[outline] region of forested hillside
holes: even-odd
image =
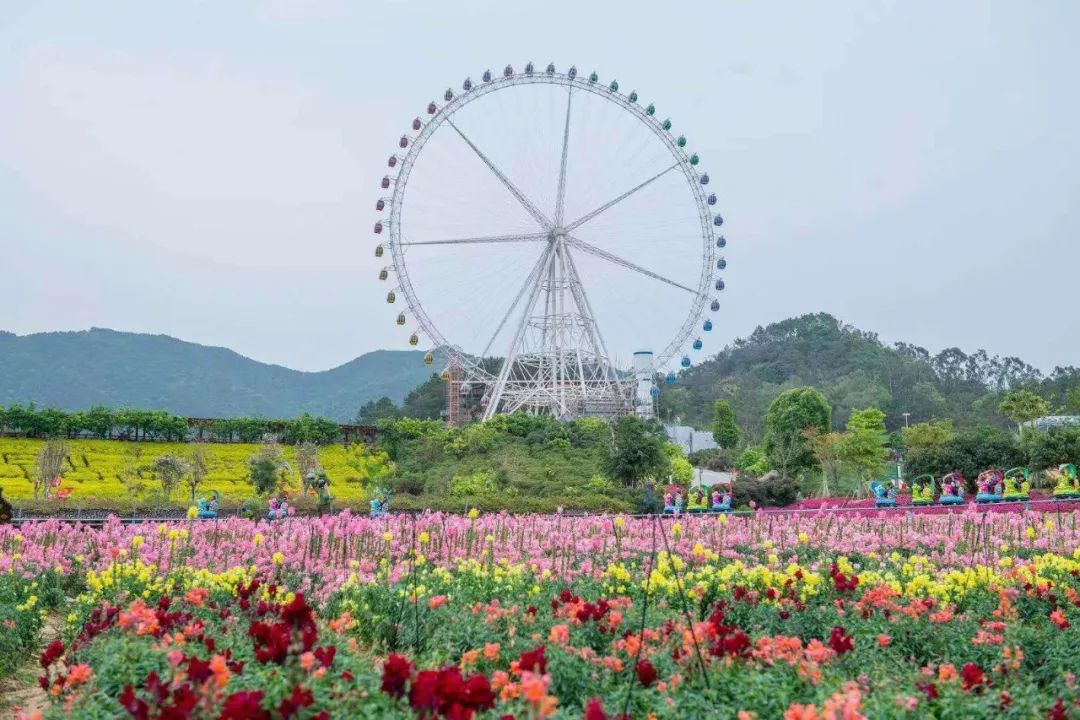
[[[0,406],[29,403],[66,410],[84,410],[94,405],[160,409],[184,416],[225,418],[238,416],[291,417],[307,412],[345,422],[351,421],[362,404],[385,395],[399,402],[413,389],[430,377],[433,368],[423,364],[423,351],[375,351],[323,372],[303,372],[255,361],[226,348],[202,346],[163,335],[136,334],[96,328],[88,331],[43,333],[23,336],[0,332]]]
[[[1052,409],[1066,405],[1065,391],[1080,380],[1080,368],[1056,368],[1048,377],[1019,358],[991,356],[981,349],[969,354],[952,347],[933,355],[924,348],[901,342],[886,346],[875,334],[846,325],[830,315],[819,312],[760,327],[748,338],[737,340],[714,357],[680,373],[676,385],[665,385],[659,401],[662,419],[678,419],[704,429],[712,422],[713,401],[724,398],[732,403],[741,429],[749,439],[760,439],[765,408],[782,390],[809,384],[823,391],[833,406],[833,425],[842,428],[852,409],[875,406],[886,412],[889,430],[904,425],[903,413],[910,413],[910,423],[948,417],[961,426],[982,424],[1004,427],[1009,422],[996,411],[1002,394],[1009,389],[1029,386],[1051,401]]]

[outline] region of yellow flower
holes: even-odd
[[[1030,526],[1026,528],[1025,534],[1028,539],[1034,539],[1036,536],[1036,532],[1034,528]]]
[[[264,541],[264,537],[262,533],[255,533],[252,540],[254,546],[260,546]]]
[[[282,552],[279,551],[274,553],[272,557],[272,561],[274,565],[281,565],[284,561],[284,556]]]
[[[621,529],[625,526],[625,519],[622,515],[615,517],[614,524],[616,528]]]
[[[473,521],[479,517],[479,511],[475,508],[471,508],[468,514],[468,518]]]
[[[189,519],[193,519],[197,518],[198,514],[198,510],[196,506],[189,506],[187,512],[187,516]]]
[[[798,541],[802,544],[806,544],[809,542],[809,538],[808,534],[804,532],[800,532],[798,536]]]
[[[674,538],[677,539],[681,536],[682,531],[682,527],[681,523],[677,522],[672,525],[672,533]]]
[[[427,545],[430,541],[430,534],[426,531],[421,531],[418,538],[421,545]]]
[[[137,535],[132,538],[132,548],[136,550],[141,547],[144,542],[144,537],[140,535]]]

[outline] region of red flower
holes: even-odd
[[[133,717],[139,720],[146,720],[149,716],[149,707],[147,703],[135,695],[134,688],[130,685],[126,685],[118,699],[119,704]]]
[[[280,703],[278,707],[278,711],[283,718],[287,719],[304,707],[308,707],[314,703],[314,698],[311,690],[301,685],[297,685],[293,687],[291,694]]]
[[[409,660],[402,656],[395,654],[390,654],[384,665],[382,677],[381,691],[398,699],[405,694],[405,688],[413,674],[413,665]]]
[[[962,667],[961,676],[963,683],[963,690],[969,691],[987,684],[985,676],[981,669],[977,664],[969,662]]]
[[[1059,697],[1048,712],[1047,716],[1049,720],[1068,720],[1068,716],[1066,710],[1063,700]]]
[[[332,665],[336,652],[336,646],[331,645],[324,647],[319,647],[314,649],[313,653],[315,657],[323,667],[328,668]]]
[[[583,720],[610,720],[603,707],[602,701],[598,698],[592,698],[587,703],[584,710]]]
[[[61,657],[64,651],[64,644],[59,640],[54,640],[47,646],[40,659],[41,668],[48,668]]]
[[[542,645],[533,650],[524,652],[520,655],[518,663],[519,670],[523,672],[528,671],[542,674],[546,672],[547,664],[547,660],[544,655],[545,647]]]
[[[916,683],[916,687],[925,694],[928,701],[933,701],[939,697],[939,693],[936,684],[931,682],[922,682]]]
[[[853,638],[846,634],[845,629],[841,626],[835,626],[830,633],[829,645],[838,656],[854,650],[854,645]]]
[[[636,673],[638,681],[645,687],[649,687],[656,682],[658,675],[656,670],[649,660],[644,658],[639,660],[636,666]]]
[[[218,720],[271,720],[271,714],[260,706],[264,695],[263,691],[243,691],[231,694],[224,702]]]

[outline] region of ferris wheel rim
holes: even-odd
[[[665,173],[678,167],[691,191],[700,221],[702,246],[701,271],[693,300],[679,329],[662,350],[653,354],[657,367],[662,367],[684,349],[709,300],[714,277],[716,237],[712,229],[712,214],[702,180],[691,158],[666,127],[632,97],[619,93],[617,87],[601,84],[598,80],[559,72],[533,72],[494,76],[490,80],[472,84],[469,89],[456,93],[442,106],[429,104],[429,118],[409,141],[406,151],[399,161],[397,175],[392,179],[393,187],[387,219],[388,247],[393,260],[392,269],[397,279],[396,289],[404,296],[406,307],[423,333],[462,367],[468,368],[473,376],[494,377],[481,365],[483,358],[473,356],[447,338],[428,313],[413,286],[401,239],[401,215],[411,172],[431,136],[448,123],[457,131],[451,119],[465,107],[486,95],[513,87],[531,85],[547,85],[588,92],[610,102],[633,116],[660,140],[675,161]]]

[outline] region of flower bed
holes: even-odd
[[[349,516],[256,523],[239,520],[126,526],[114,521],[97,530],[46,522],[0,530],[0,615],[23,640],[9,647],[24,658],[46,612],[54,608],[63,618],[62,636],[40,655],[41,685],[52,701],[46,716],[158,718],[618,718],[756,717],[760,718],[951,717],[1077,717],[1076,655],[1080,614],[1080,532],[1075,514],[971,514],[881,518],[832,515],[651,519],[424,515],[383,519]],[[36,588],[44,588],[32,608],[24,607]]]

